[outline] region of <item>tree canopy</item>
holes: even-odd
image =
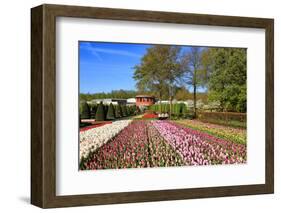
[[[180,48],[177,46],[159,45],[155,45],[147,49],[147,53],[142,57],[140,64],[135,66],[134,78],[137,82],[136,86],[137,86],[138,90],[146,92],[150,92],[155,94],[161,99],[164,97],[168,97],[172,94],[169,94],[170,87],[174,86],[176,80],[180,74],[180,69],[179,58]]]
[[[201,86],[201,87],[204,85],[205,81],[204,77],[206,76],[206,72],[204,69],[202,55],[202,49],[204,48],[198,47],[191,47],[189,51],[186,51],[186,52],[183,56],[181,61],[182,73],[183,74],[182,81],[183,82],[187,84],[187,86],[192,87],[193,93],[193,103],[194,103],[193,107],[193,111],[195,118],[196,116],[196,112],[197,106],[196,108],[197,99],[197,95],[196,97],[198,87]]]
[[[218,100],[220,103],[222,109],[226,111],[233,111],[246,112],[246,104],[247,100],[246,93],[247,86],[246,85],[247,76],[246,69],[246,49],[238,48],[209,48],[205,54],[208,54],[209,59],[205,62],[207,66],[209,66],[209,78],[208,82],[209,96],[210,100]]]
[[[97,93],[89,94],[91,93],[80,93],[80,100],[89,101],[93,100],[94,99],[99,99],[114,98],[118,98],[123,99],[134,98],[137,94],[138,96],[139,92],[132,90],[124,90],[120,89],[122,90],[114,90],[110,92],[106,93],[105,92]]]
[[[246,49],[240,48],[218,48],[196,47],[185,47],[170,45],[153,45],[145,50],[147,51],[142,57],[139,64],[135,65],[133,77],[136,82],[136,86],[137,90],[114,90],[107,93],[103,92],[92,94],[80,94],[80,100],[89,101],[93,99],[118,98],[125,99],[132,98],[140,94],[155,95],[159,101],[170,99],[170,113],[173,99],[183,101],[193,99],[193,110],[195,117],[197,108],[196,104],[199,99],[204,103],[211,102],[219,103],[220,110],[227,111],[246,112],[247,98],[247,87],[246,82],[247,78],[246,65]],[[126,116],[126,109],[119,107],[115,109],[116,117],[121,116]]]
[[[164,98],[169,97],[170,101],[170,106],[175,92],[174,92],[177,82],[177,81],[181,74],[180,57],[180,52],[181,48],[179,46],[159,45],[154,45],[147,49],[147,53],[142,57],[140,64],[135,66],[134,78],[137,82],[136,87],[141,91],[154,93],[158,97],[160,102]]]

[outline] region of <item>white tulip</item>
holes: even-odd
[[[106,125],[94,128],[81,132],[80,133],[80,160],[82,157],[86,158],[90,152],[94,152],[96,150],[100,147],[108,142],[122,130],[129,125],[132,121],[133,120],[123,120],[119,121],[115,121],[110,124],[106,124]]]

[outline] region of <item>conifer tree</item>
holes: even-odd
[[[86,101],[84,102],[82,102],[81,105],[81,119],[89,119],[90,117],[90,108]]]
[[[97,108],[95,119],[97,121],[104,121],[105,120],[105,116],[104,107],[102,102],[101,101]]]
[[[115,113],[114,108],[112,103],[109,104],[111,105],[109,105],[106,117],[107,120],[114,120],[115,118]]]

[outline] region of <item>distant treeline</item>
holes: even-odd
[[[91,93],[93,94],[87,93],[80,93],[80,101],[86,100],[84,101],[89,101],[93,99],[98,99],[115,98],[126,99],[134,97],[138,94],[136,91],[132,90],[113,90],[113,91],[106,93],[105,92],[99,93]]]
[[[141,92],[133,90],[114,90],[112,91],[107,93],[101,92],[103,93],[80,93],[80,101],[90,101],[94,99],[98,99],[115,98],[124,99],[133,98],[137,95],[141,94],[150,95],[155,95],[157,98],[157,95],[150,92]],[[186,88],[182,87],[178,87],[180,88],[176,88],[176,93],[174,99],[181,101],[192,100],[193,98],[193,94],[189,92]],[[208,101],[208,95],[209,94],[201,92],[203,93],[197,92],[197,97],[198,101],[199,99],[203,101],[203,103],[207,103]],[[169,98],[167,94],[165,97],[164,95],[164,99],[168,100]]]

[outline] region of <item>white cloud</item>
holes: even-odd
[[[101,56],[100,58],[99,53],[103,53],[108,54],[117,55],[131,57],[137,57],[137,58],[141,57],[141,55],[128,51],[124,50],[120,50],[109,48],[102,48],[94,47],[88,42],[84,42],[81,44],[81,48],[85,49],[89,51],[95,56],[101,60]]]
[[[101,62],[102,62],[102,59],[99,54],[95,51],[94,52],[94,48],[89,44],[91,43],[85,42],[84,42],[80,44],[80,47],[83,49],[90,51],[92,54],[93,55]]]

